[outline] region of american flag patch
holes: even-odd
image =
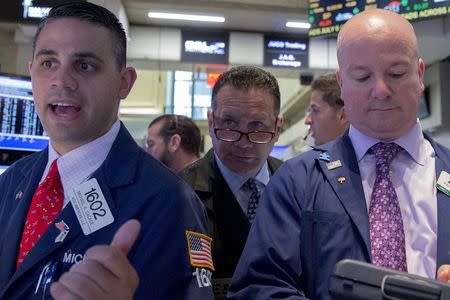
[[[198,267],[205,267],[209,268],[214,271],[213,261],[211,254],[211,246],[212,238],[200,233],[190,231],[186,231],[186,234],[188,246],[188,251],[191,265]]]

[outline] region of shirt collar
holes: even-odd
[[[222,174],[225,180],[229,186],[234,195],[250,177],[242,176],[232,171],[223,164],[219,158],[216,153],[214,153],[215,157],[218,167]],[[269,172],[267,160],[266,160],[262,167],[254,178],[259,182],[265,185],[269,182],[270,178],[270,172]]]
[[[108,132],[98,138],[71,151],[63,155],[58,154],[49,142],[49,157],[46,169],[44,174],[46,174],[52,162],[56,159],[58,159],[58,168],[61,178],[62,183],[71,182],[75,181],[79,184],[89,177],[103,162],[106,158],[114,141],[118,134],[120,127],[120,121],[117,119]]]
[[[404,135],[397,139],[393,141],[404,149],[418,164],[423,165],[425,164],[425,157],[424,138],[421,126],[419,121],[417,120],[416,124]],[[368,136],[362,133],[355,128],[351,124],[349,131],[349,136],[352,142],[358,161],[360,161],[371,147],[377,143],[381,141],[381,140]]]

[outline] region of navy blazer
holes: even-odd
[[[30,203],[48,160],[48,149],[25,158],[17,162],[0,176],[0,299],[43,299],[43,288],[35,292],[38,280],[47,263],[56,266],[57,272],[54,280],[74,264],[82,259],[86,250],[93,245],[110,243],[115,232],[127,219],[136,218],[141,222],[142,230],[128,257],[139,274],[140,283],[134,299],[213,299],[211,284],[207,279],[201,278],[200,273],[205,277],[212,274],[209,270],[193,267],[190,262],[186,234],[186,230],[202,233],[206,233],[206,214],[202,203],[186,184],[160,163],[145,153],[135,142],[122,124],[118,135],[105,161],[92,175],[98,182],[115,219],[113,223],[89,235],[84,235],[75,214],[71,202],[67,205],[41,238],[17,270],[15,265],[24,224]],[[55,238],[60,232],[54,224],[62,220],[69,226],[69,232],[63,242],[56,242]]]
[[[328,291],[329,279],[334,266],[340,259],[348,258],[371,262],[368,214],[357,159],[349,136],[347,134],[337,140],[327,144],[320,149],[315,149],[285,162],[267,186],[254,223],[250,231],[247,242],[232,281],[229,295],[231,299],[331,299]],[[437,250],[437,267],[450,261],[450,198],[438,190],[437,197],[438,231]],[[436,179],[443,170],[450,173],[450,151],[427,137],[436,152]],[[342,167],[328,170],[325,161],[319,159],[319,155],[326,151],[332,161],[341,160]],[[345,182],[340,183],[339,177],[345,177]],[[411,178],[411,180],[420,180],[420,178]]]

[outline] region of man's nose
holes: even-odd
[[[312,123],[312,121],[311,112],[307,112],[304,123],[307,125],[311,125]]]

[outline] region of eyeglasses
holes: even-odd
[[[274,136],[275,136],[275,132],[263,131],[258,131],[244,132],[237,130],[231,129],[215,128],[215,117],[213,113],[213,120],[214,132],[217,139],[228,142],[235,142],[241,140],[242,136],[246,136],[249,141],[256,144],[265,144],[271,142]],[[276,129],[278,118],[275,124]]]
[[[261,131],[243,132],[237,130],[227,129],[221,129],[215,128],[214,131],[216,137],[220,140],[228,142],[234,142],[239,141],[244,134],[250,142],[257,144],[265,144],[270,142],[273,138],[275,134],[274,132]]]

